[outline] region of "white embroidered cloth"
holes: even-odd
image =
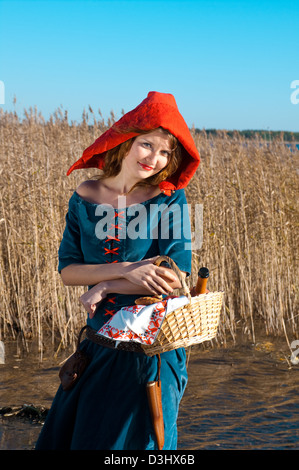
[[[109,321],[103,325],[101,329],[97,331],[97,334],[102,335],[117,342],[120,341],[132,341],[144,344],[153,344],[157,335],[159,332],[164,318],[168,313],[189,303],[188,297],[184,296],[178,297],[170,297],[151,305],[137,305],[124,307],[117,311]]]

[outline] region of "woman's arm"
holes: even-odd
[[[93,285],[98,283],[102,281],[125,277],[124,276],[124,271],[126,263],[117,263],[117,267],[115,263],[107,263],[107,265],[101,264],[82,264],[74,263],[67,266],[61,270],[61,278],[65,286],[84,286]]]
[[[170,268],[164,268],[176,280],[168,281],[167,279],[167,290],[161,291],[159,292],[141,285],[137,285],[131,282],[126,279],[119,279],[108,281],[106,283],[106,294],[112,293],[132,295],[138,294],[143,295],[164,294],[168,295],[173,292],[174,289],[182,287],[180,282],[177,277],[174,273]],[[185,278],[186,273],[181,273]]]
[[[143,286],[134,284],[126,279],[114,279],[116,280],[104,281],[99,283],[92,288],[81,296],[79,300],[89,314],[91,319],[94,315],[97,304],[101,302],[108,294],[113,293],[131,295],[151,295],[155,292]],[[169,294],[176,288],[180,288],[181,284],[175,275],[176,280],[174,281],[168,282],[168,291],[164,294]],[[172,271],[168,268],[164,268],[170,271]],[[185,276],[186,272],[181,274]]]
[[[91,265],[87,264],[71,264],[61,270],[61,275],[63,283],[68,286],[81,285],[94,285],[104,281],[108,281],[118,279],[126,279],[132,283],[150,290],[150,292],[159,294],[168,293],[169,287],[169,283],[177,280],[176,276],[171,270],[161,266],[157,266],[153,264],[157,257],[147,259],[136,262],[127,262],[100,264]]]
[[[112,293],[132,295],[151,295],[152,293],[147,289],[141,286],[138,286],[125,279],[115,279],[108,281],[103,281],[97,284],[90,289],[82,295],[79,299],[81,303],[85,309],[88,313],[90,318],[93,318],[97,306],[108,294]]]

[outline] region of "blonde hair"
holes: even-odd
[[[180,165],[182,158],[181,145],[176,137],[164,128],[160,127],[159,128],[162,132],[168,136],[171,154],[168,163],[160,172],[145,179],[135,184],[131,190],[137,186],[156,186],[176,172]],[[99,175],[97,179],[103,179],[118,175],[121,170],[123,160],[129,152],[137,135],[110,150],[107,151],[104,160],[104,164],[101,175]],[[139,136],[153,132],[156,129],[144,130],[133,128],[126,128],[125,133],[138,133]],[[123,129],[119,132],[124,133]]]

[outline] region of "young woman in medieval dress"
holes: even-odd
[[[68,175],[76,168],[98,168],[103,171],[99,178],[83,182],[71,196],[62,240],[59,250],[59,271],[64,284],[88,286],[88,290],[79,298],[88,313],[87,324],[97,332],[122,308],[134,305],[137,297],[156,294],[167,296],[181,283],[171,269],[153,264],[158,255],[166,255],[173,259],[184,276],[191,273],[190,223],[186,215],[186,200],[184,189],[194,174],[199,163],[199,155],[189,130],[177,107],[174,96],[151,91],[142,103],[124,116],[85,150],[81,158],[68,169]],[[146,393],[146,384],[157,377],[157,356],[150,357],[140,352],[111,349],[84,338],[80,347],[91,360],[80,378],[69,391],[59,387],[35,449],[157,450],[157,441],[153,428]],[[179,405],[187,383],[185,350],[181,348],[160,354],[161,366],[160,370],[165,440],[163,450],[177,449],[177,420]]]

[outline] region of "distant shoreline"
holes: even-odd
[[[274,138],[283,137],[283,142],[291,144],[299,145],[299,132],[283,131],[259,130],[237,130],[215,129],[203,129],[195,128],[195,132],[196,134],[204,132],[208,135],[216,135],[222,132],[231,137],[238,135],[242,136],[246,138],[252,138],[257,136],[260,136],[263,140],[270,141]]]

